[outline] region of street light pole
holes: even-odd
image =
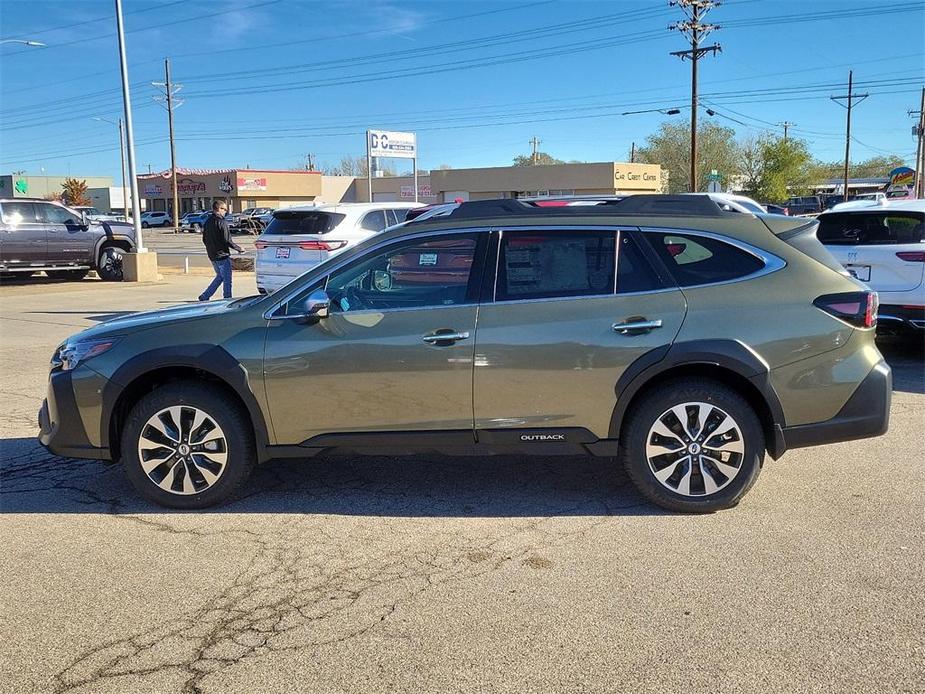
[[[117,125],[119,130],[119,143],[122,183],[123,211],[127,215],[129,209],[126,198],[126,190],[127,186],[126,175],[126,168],[124,142],[123,118],[119,118],[117,123],[108,119],[100,117],[94,117],[93,119],[99,121]]]
[[[134,144],[134,137],[129,84],[128,77],[122,9],[122,0],[114,0],[116,12],[118,43],[119,48],[126,135],[126,146],[131,189],[132,216],[137,250],[141,254],[147,251],[143,243],[141,223],[139,211],[140,203],[138,188]]]

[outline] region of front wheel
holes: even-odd
[[[190,382],[181,382],[161,387],[142,398],[132,409],[122,433],[122,458],[129,480],[144,497],[163,506],[185,509],[203,508],[222,503],[235,495],[250,475],[256,460],[255,445],[249,420],[239,403],[221,390]]]
[[[141,227],[144,228],[149,228],[149,225],[147,221],[143,221],[141,224]]]
[[[102,280],[107,281],[123,281],[123,250],[110,246],[103,249],[100,255],[97,267],[97,273]]]
[[[717,511],[735,506],[754,484],[762,466],[765,447],[763,431],[755,412],[741,395],[726,385],[707,379],[684,379],[661,385],[646,394],[635,404],[621,435],[621,457],[628,474],[641,493],[655,504],[673,511],[704,513]]]

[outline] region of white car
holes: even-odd
[[[126,221],[123,215],[111,213],[105,213],[94,207],[90,206],[76,206],[71,209],[83,214],[92,221]]]
[[[876,192],[874,193],[868,193],[859,195],[852,200],[847,202],[838,203],[829,208],[831,212],[848,209],[864,208],[868,208],[874,205],[887,203],[888,199],[886,194],[882,192]]]
[[[713,200],[723,209],[727,211],[731,211],[754,214],[767,214],[767,208],[750,198],[746,196],[728,193],[714,192],[696,193],[697,194],[706,194]]]
[[[925,200],[886,202],[873,200],[847,204],[852,206],[829,210],[820,215],[817,237],[844,267],[858,279],[868,284],[878,293],[880,302],[878,328],[880,332],[914,333],[920,337],[925,335]]]
[[[408,210],[423,205],[419,203],[383,202],[379,203],[347,203],[298,206],[275,211],[269,225],[256,241],[256,278],[258,289],[262,294],[274,291],[334,255],[393,225],[404,222]]]
[[[170,213],[163,211],[149,211],[142,214],[140,218],[141,226],[144,228],[159,226],[168,226],[172,224],[172,216]]]

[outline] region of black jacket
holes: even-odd
[[[206,248],[208,256],[211,261],[223,260],[230,257],[230,249],[241,250],[239,246],[232,241],[229,224],[225,218],[217,216],[214,212],[209,215],[204,225],[202,233],[203,242]]]

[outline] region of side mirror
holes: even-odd
[[[88,230],[92,222],[92,221],[86,211],[81,211],[81,216],[80,225],[83,230]]]
[[[324,290],[318,289],[311,293],[306,299],[304,303],[304,310],[300,317],[308,321],[318,320],[329,317],[330,307],[330,298]]]
[[[389,291],[392,287],[392,276],[388,271],[380,270],[374,270],[373,273],[372,280],[373,288],[377,291]]]

